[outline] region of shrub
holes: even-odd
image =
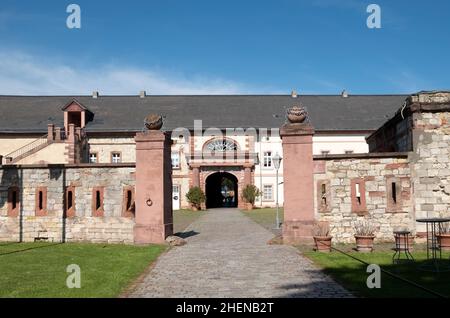
[[[330,227],[328,223],[329,222],[315,222],[313,230],[313,235],[317,237],[328,237],[330,234]]]
[[[248,185],[243,189],[242,196],[245,200],[247,202],[252,204],[253,205],[256,200],[261,194],[261,193],[258,188],[254,185],[250,185],[252,184]]]
[[[375,233],[377,229],[371,222],[367,221],[360,221],[355,224],[355,234],[359,236],[374,236]]]
[[[206,199],[205,195],[201,189],[200,187],[192,187],[188,192],[186,195],[187,200],[195,207],[198,208],[200,208],[202,203],[204,203]]]

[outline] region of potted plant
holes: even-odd
[[[321,252],[330,252],[331,248],[332,236],[330,236],[330,230],[328,222],[318,222],[314,224],[313,235],[314,240],[315,244],[315,250]]]
[[[360,221],[355,224],[355,236],[357,248],[357,252],[373,252],[373,244],[375,236],[376,228],[373,224],[368,221]]]
[[[200,187],[192,187],[190,189],[186,195],[186,197],[189,202],[190,203],[193,210],[196,211],[201,209],[201,204],[205,202],[206,198],[204,193],[203,192]]]
[[[440,245],[441,250],[446,251],[450,251],[450,223],[447,222],[442,224],[440,229],[440,233],[437,235],[436,236],[438,241],[439,247]]]
[[[255,202],[257,198],[261,195],[261,193],[257,187],[255,185],[249,184],[244,188],[242,192],[242,196],[246,202],[246,209],[248,210],[252,210]]]

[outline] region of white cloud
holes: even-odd
[[[244,84],[222,79],[196,75],[189,78],[182,74],[169,74],[159,71],[137,68],[132,66],[112,65],[100,65],[94,68],[86,68],[70,65],[66,65],[61,62],[44,62],[44,58],[40,58],[18,51],[0,51],[0,94],[9,95],[87,95],[94,91],[98,91],[102,94],[109,95],[135,95],[141,90],[145,90],[152,95],[163,94],[184,94],[188,95],[195,94],[246,94],[250,89]],[[46,61],[53,59],[50,57],[45,57]]]

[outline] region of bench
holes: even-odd
[[[35,242],[40,241],[48,241],[49,239],[47,230],[39,230],[38,232],[38,236],[34,238],[34,240]]]

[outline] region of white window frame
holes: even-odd
[[[266,202],[269,201],[274,201],[274,188],[273,184],[265,184],[263,185],[262,194],[262,201]],[[266,194],[266,188],[270,188],[270,197],[267,197]]]
[[[180,169],[180,153],[178,152],[172,152],[171,155],[171,161],[172,169]],[[176,158],[178,162],[178,164],[176,165],[174,165],[174,158]]]
[[[94,152],[90,153],[89,154],[89,163],[98,163],[98,153]],[[92,161],[92,157],[95,156],[95,161]]]
[[[122,161],[121,153],[119,152],[112,152],[111,155],[111,162],[114,163],[121,163]],[[118,161],[117,159],[118,157]]]
[[[273,151],[269,150],[270,151],[263,151],[263,168],[265,169],[269,169],[273,168]],[[270,154],[271,155],[266,155],[266,154]]]

